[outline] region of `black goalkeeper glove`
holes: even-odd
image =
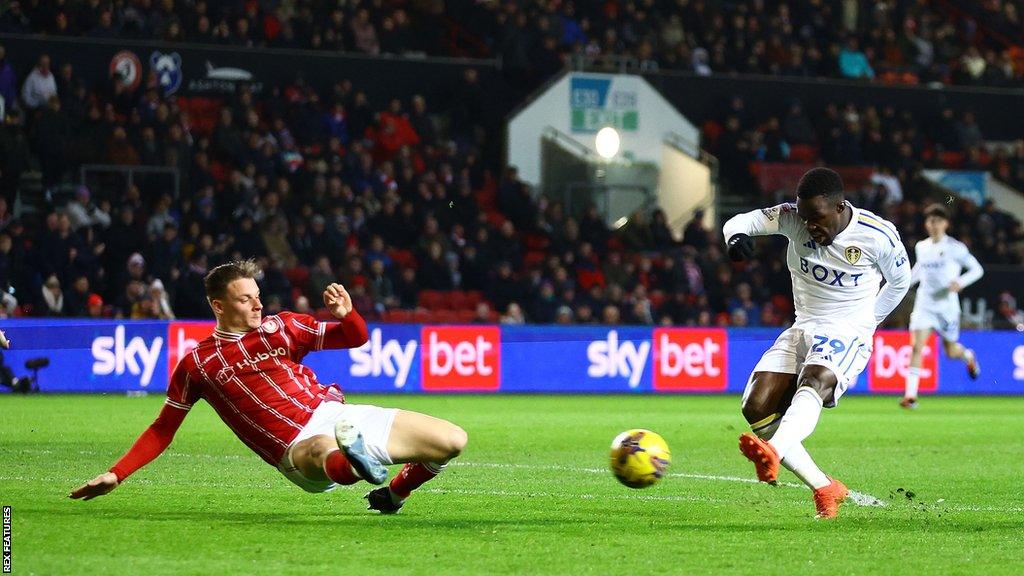
[[[728,241],[728,248],[727,253],[732,261],[737,262],[752,259],[754,252],[754,243],[750,236],[746,234],[740,233],[731,237]]]

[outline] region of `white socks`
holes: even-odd
[[[916,399],[918,394],[919,381],[920,377],[920,368],[912,366],[908,368],[904,396],[908,398]]]
[[[822,409],[822,400],[815,390],[805,386],[799,388],[781,421],[778,430],[769,442],[776,450],[780,458],[785,459],[792,447],[800,443],[814,431]]]
[[[806,485],[815,490],[829,485],[831,481],[816,465],[810,455],[800,442],[790,447],[790,448],[785,458],[781,460],[782,465],[792,472],[803,481]]]
[[[828,478],[816,465],[810,455],[800,442],[791,447],[785,458],[781,460],[782,465],[803,481],[808,486],[812,489],[819,489],[832,483]],[[780,418],[755,432],[761,438],[766,441],[771,440],[778,429],[782,419]]]

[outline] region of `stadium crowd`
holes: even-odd
[[[40,56],[36,67],[21,78],[11,69],[0,46],[0,95],[9,103],[0,137],[0,288],[4,288],[2,314],[148,318],[209,318],[201,280],[207,269],[232,258],[255,256],[266,271],[261,283],[268,313],[284,308],[316,313],[320,287],[336,278],[349,287],[357,307],[369,317],[389,321],[447,321],[774,326],[786,324],[792,312],[790,282],[779,241],[764,244],[761,257],[741,267],[727,261],[718,232],[698,212],[676,238],[662,213],[634,214],[622,228],[612,230],[594,208],[572,216],[561,203],[535,196],[512,167],[486,165],[478,148],[484,93],[471,69],[444,108],[420,96],[373,103],[354,81],[341,80],[322,94],[299,79],[273,86],[261,97],[244,88],[212,109],[196,109],[187,97],[164,97],[153,83],[130,92],[115,75],[107,86],[90,86],[77,75],[73,65]],[[898,222],[908,247],[923,236],[919,215],[925,195],[920,170],[952,153],[961,155],[964,167],[987,167],[1010,184],[1024,184],[1024,146],[989,153],[970,111],[948,111],[940,122],[924,122],[908,111],[837,104],[811,117],[797,102],[774,118],[751,118],[740,98],[705,124],[705,143],[720,157],[723,177],[739,190],[759,190],[751,163],[798,161],[877,165],[869,184],[853,191],[854,201]],[[1021,263],[1021,222],[989,204],[979,207],[963,201],[952,229],[986,263]],[[137,178],[133,186],[100,178],[84,186],[69,186],[82,163],[173,167],[183,176],[179,195],[152,178]],[[39,170],[49,200],[42,214],[15,218],[12,210],[21,173]],[[752,203],[769,203],[773,190],[762,190]],[[154,10],[198,5],[163,2]]]
[[[858,192],[859,204],[891,219],[909,236],[921,236],[916,208],[928,200],[930,187],[920,173],[925,169],[957,169],[989,172],[995,177],[1018,189],[1024,189],[1024,140],[1002,145],[986,143],[972,111],[957,112],[947,107],[938,118],[923,119],[908,110],[898,111],[895,107],[830,103],[821,114],[808,114],[799,101],[793,101],[785,112],[765,118],[754,118],[748,113],[743,99],[735,96],[718,116],[704,123],[704,145],[716,155],[721,163],[723,177],[732,181],[733,189],[772,193],[757,178],[757,168],[766,162],[824,163],[837,166],[870,166],[876,169]],[[979,208],[965,202],[957,214],[952,231],[982,251],[981,261],[994,264],[1020,264],[1022,257],[1019,245],[1024,236],[1018,219],[1001,211],[989,200]]]
[[[612,57],[634,61],[639,68],[690,71],[699,74],[743,73],[863,79],[897,83],[937,83],[984,86],[1020,86],[1024,77],[1022,2],[1011,0],[967,3],[967,12],[955,4],[906,0],[866,3],[853,0],[810,0],[730,2],[710,0],[615,0],[601,3],[546,1],[481,2],[475,0],[368,2],[257,1],[223,2],[204,0],[67,0],[48,2],[13,0],[0,17],[0,32],[36,32],[104,38],[157,38],[165,41],[327,50],[371,54],[415,54],[500,57],[514,84],[532,85],[556,73],[572,58]]]

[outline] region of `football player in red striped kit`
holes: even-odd
[[[70,497],[88,500],[108,493],[166,449],[192,406],[200,399],[207,401],[239,439],[296,485],[309,492],[325,492],[340,484],[351,484],[364,480],[375,485],[385,484],[388,463],[406,463],[390,483],[366,494],[370,509],[387,514],[397,512],[412,491],[438,474],[447,462],[460,454],[467,442],[466,432],[452,423],[415,412],[346,403],[339,387],[320,384],[314,372],[300,362],[309,351],[359,347],[369,339],[366,323],[353,307],[350,296],[341,284],[330,284],[323,293],[325,307],[341,322],[324,324],[307,315],[285,312],[264,317],[256,278],[261,272],[252,260],[231,262],[212,269],[205,279],[206,294],[217,321],[215,331],[178,363],[172,375],[165,403],[155,421],[143,432],[129,451],[108,470],[72,492]]]

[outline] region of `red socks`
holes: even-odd
[[[392,480],[389,486],[393,495],[403,500],[409,496],[411,492],[436,476],[442,470],[444,466],[436,463],[407,463],[397,475]]]
[[[325,460],[324,467],[325,474],[334,482],[343,485],[350,485],[362,480],[353,471],[343,451],[339,450],[335,450],[329,454]]]
[[[402,469],[392,480],[389,486],[394,497],[405,500],[411,492],[436,476],[445,466],[434,463],[407,463]],[[337,450],[330,453],[327,457],[324,464],[324,470],[326,474],[333,482],[343,485],[353,484],[361,480],[353,471],[343,451]]]

